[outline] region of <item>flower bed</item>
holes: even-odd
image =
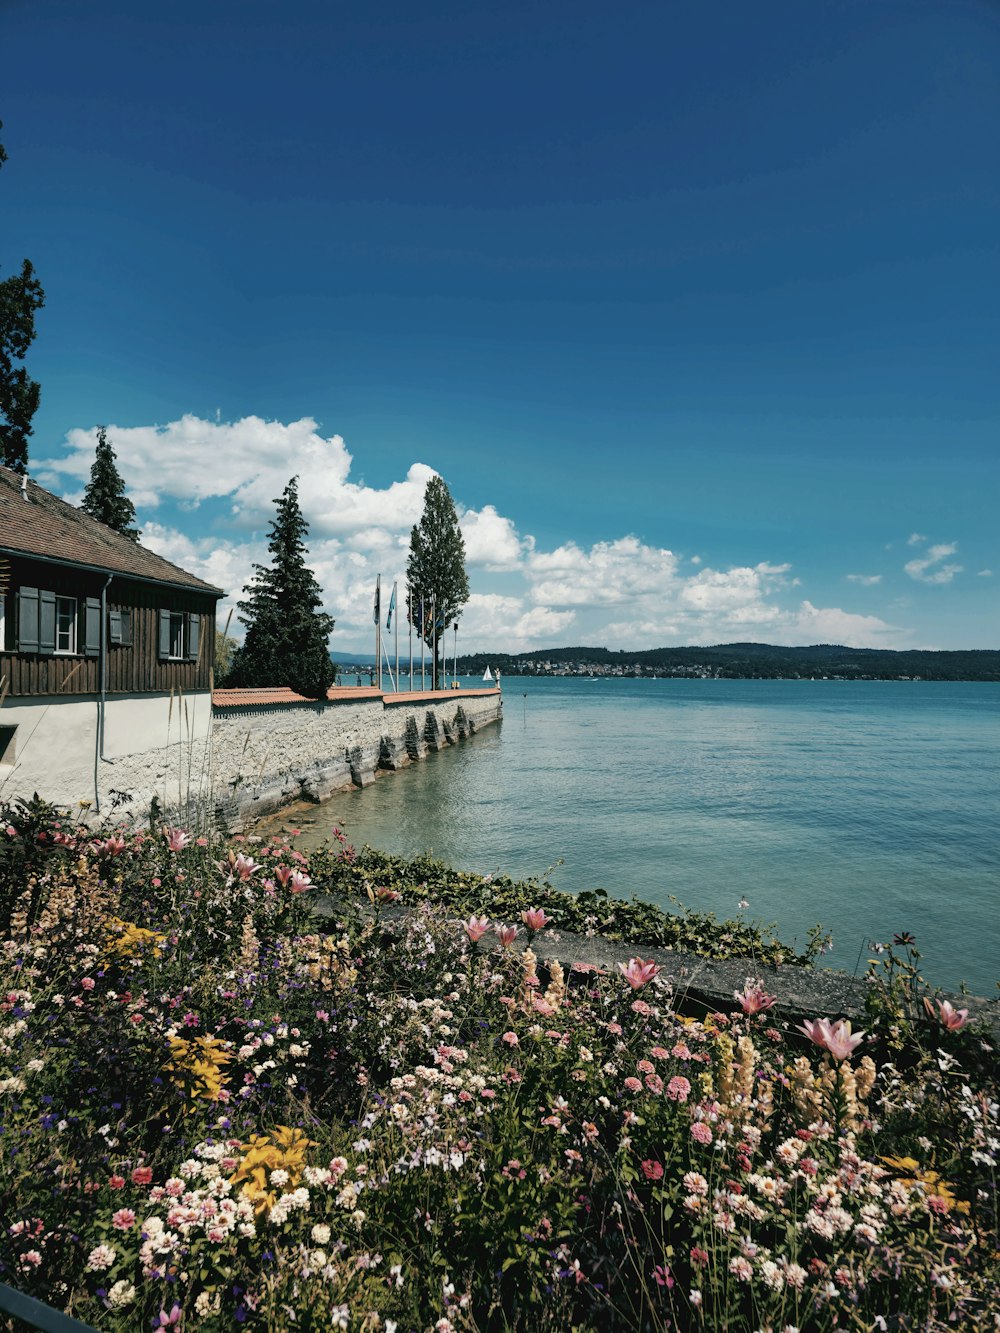
[[[867,1032],[824,1020],[791,1029],[772,1023],[772,997],[751,978],[726,1012],[691,1020],[651,963],[638,956],[614,975],[541,969],[553,900],[501,917],[494,904],[458,926],[426,901],[401,921],[386,921],[383,907],[405,889],[360,876],[365,913],[350,908],[322,934],[309,915],[317,885],[340,887],[358,874],[352,853],[342,846],[307,861],[288,839],[222,844],[172,829],[87,835],[38,804],[0,815],[0,1047],[1,1279],[109,1333],[154,1329],[526,1330],[993,1328],[998,1247],[995,1178],[998,1138],[994,1051],[954,1008],[923,1004],[912,945],[904,941],[872,964],[883,980]],[[485,926],[501,926],[499,947],[485,947]]]

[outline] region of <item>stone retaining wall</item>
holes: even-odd
[[[297,800],[322,801],[338,790],[372,783],[377,770],[395,770],[467,737],[502,716],[502,696],[496,689],[391,695],[361,690],[342,700],[233,706],[217,709],[213,722],[212,763],[216,820],[234,829]]]

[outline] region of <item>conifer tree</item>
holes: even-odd
[[[40,385],[29,377],[24,366],[14,364],[23,360],[35,335],[35,314],[44,304],[44,292],[30,262],[25,258],[20,272],[0,281],[0,462],[18,472],[26,473],[28,462],[28,438],[32,432],[32,419],[39,405]],[[0,143],[0,169],[8,158]]]
[[[441,477],[434,475],[427,484],[420,523],[412,528],[407,573],[407,580],[411,598],[410,619],[419,634],[430,647],[435,642],[434,620],[438,626],[436,638],[439,651],[443,653],[445,629],[456,621],[469,597],[469,583],[465,568],[465,547],[454,503],[447,485]],[[435,653],[432,672],[432,688],[438,688],[439,664]],[[423,603],[423,620],[421,624],[421,599]]]
[[[244,587],[245,598],[238,604],[239,618],[246,627],[245,641],[234,653],[226,685],[240,687],[287,686],[308,698],[324,698],[336,675],[328,650],[328,639],[334,625],[333,618],[318,609],[322,606],[322,593],[312,571],[305,565],[307,526],[298,502],[297,478],[292,478],[276,503],[276,515],[271,525],[268,547],[273,561],[269,566],[255,564],[252,581]]]
[[[96,453],[81,507],[94,518],[137,543],[141,534],[134,526],[136,515],[134,505],[125,493],[124,482],[117,469],[115,451],[107,439],[106,428],[99,425],[97,433]]]

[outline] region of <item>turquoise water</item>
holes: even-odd
[[[954,988],[964,979],[975,994],[993,995],[1000,972],[1000,793],[1000,685],[902,682],[509,679],[504,682],[504,723],[362,790],[338,795],[318,811],[305,836],[319,841],[337,823],[352,841],[404,854],[429,851],[459,868],[527,876],[547,871],[556,887],[572,891],[596,887],[668,906],[671,894],[690,907],[735,917],[745,895],[748,917],[777,924],[781,937],[804,944],[808,927],[821,921],[835,936],[829,965],[863,971],[870,943],[907,929],[916,936],[929,980]]]

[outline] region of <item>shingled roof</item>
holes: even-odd
[[[25,496],[22,492],[22,476],[0,465],[0,552],[32,556],[67,564],[222,596],[223,592],[127,538],[41,487],[29,478]]]

